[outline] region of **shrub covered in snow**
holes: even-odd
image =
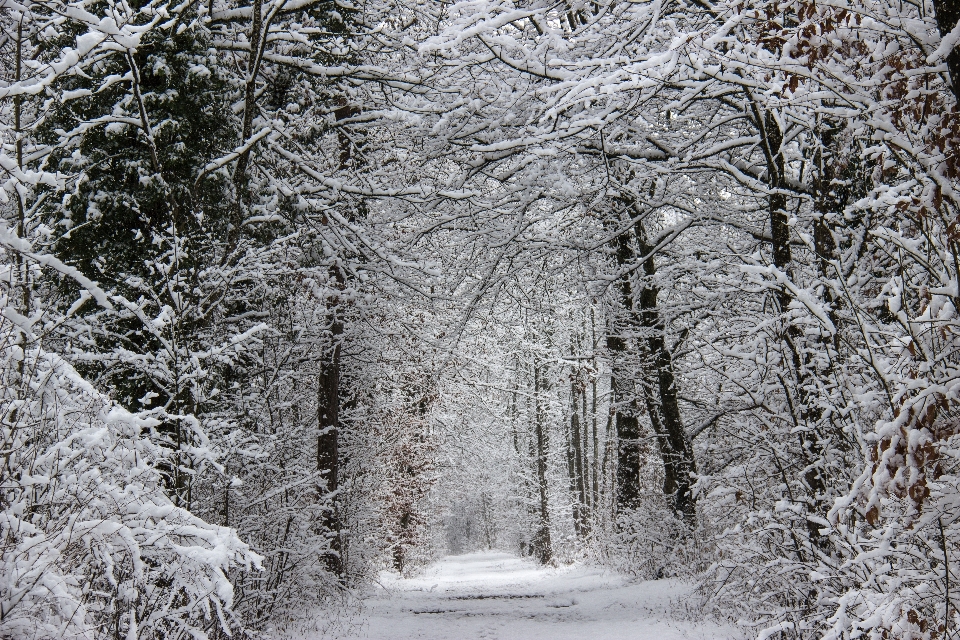
[[[94,389],[61,358],[31,339],[24,350],[24,332],[9,320],[9,306],[0,325],[0,407],[4,462],[0,470],[0,609],[0,636],[25,639],[58,638],[202,638],[213,628],[229,630],[233,588],[226,575],[233,567],[256,568],[261,560],[228,528],[212,525],[173,505],[164,492],[159,471],[160,451],[143,434],[159,422],[148,415],[131,414]]]

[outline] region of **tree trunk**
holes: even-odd
[[[592,452],[593,456],[592,463],[592,503],[595,515],[597,512],[599,501],[599,477],[600,471],[598,425],[597,409],[598,405],[598,373],[596,353],[598,348],[596,333],[594,310],[591,306],[591,341],[593,357],[593,374],[591,378],[591,420],[593,447]]]
[[[610,516],[615,519],[617,504],[616,491],[617,493],[615,471],[612,467],[615,456],[616,439],[614,426],[615,412],[612,407],[615,399],[612,385],[609,394],[610,395],[611,409],[608,413],[604,429],[605,434],[604,445],[604,451],[602,461],[603,483],[603,493],[606,506],[605,515]]]
[[[581,446],[581,481],[584,500],[584,526],[588,528],[593,501],[592,500],[590,478],[591,473],[590,454],[590,437],[588,411],[587,384],[584,378],[579,386],[581,409],[581,433],[582,437]]]
[[[577,506],[578,530],[581,535],[586,534],[586,517],[587,511],[583,459],[583,445],[581,424],[579,412],[580,389],[579,380],[574,378],[571,391],[573,399],[573,404],[571,420],[571,433],[573,449],[575,491],[578,507]]]
[[[804,473],[804,480],[810,497],[807,504],[808,512],[818,514],[823,510],[822,500],[826,487],[821,465],[822,449],[815,429],[821,413],[818,407],[811,407],[809,394],[806,387],[808,380],[807,363],[801,353],[804,336],[800,327],[787,320],[787,325],[783,334],[784,343],[789,353],[794,371],[799,414],[792,416],[796,426],[801,427],[798,432],[800,445],[807,467]],[[770,180],[769,212],[774,265],[790,279],[794,278],[790,240],[790,231],[786,209],[787,197],[783,188],[785,177],[785,163],[782,151],[783,133],[772,111],[767,110],[764,115],[761,128],[763,136]],[[785,314],[794,298],[786,287],[781,287],[777,293],[781,312]],[[815,234],[819,233],[820,240],[815,242],[825,244],[817,251],[824,250],[829,231],[822,220],[815,225]],[[807,520],[808,533],[812,541],[821,541],[820,525]],[[757,111],[757,123],[762,122]]]
[[[640,291],[639,310],[634,305],[632,285],[627,277],[620,280],[621,305],[628,311],[629,325],[644,329],[645,339],[642,346],[646,356],[640,383],[648,415],[656,438],[664,469],[663,492],[670,500],[675,512],[690,523],[695,516],[695,502],[692,491],[696,467],[692,446],[686,434],[679,409],[677,385],[673,369],[672,355],[666,345],[665,328],[657,306],[658,291],[650,282]],[[617,432],[619,443],[617,482],[617,509],[636,507],[639,499],[640,437],[637,404],[634,399],[629,413],[617,408]],[[655,275],[655,264],[640,217],[632,217],[634,239],[626,232],[617,237],[616,257],[619,267],[630,266],[639,258],[632,243],[635,239],[639,253],[647,258],[643,265],[646,279]],[[623,337],[608,337],[608,348],[616,353],[628,350]],[[615,390],[617,404],[624,402],[624,394],[636,390],[624,388],[618,375]],[[632,202],[622,202],[631,214]]]
[[[617,333],[609,330],[606,342],[613,359],[613,370],[611,374],[611,390],[615,416],[617,462],[616,471],[616,493],[615,504],[617,513],[638,507],[640,492],[639,480],[640,472],[640,428],[638,416],[639,410],[635,397],[635,385],[632,378],[625,369],[622,361],[628,352],[628,341],[623,335],[624,326]],[[620,324],[629,326],[635,315],[632,287],[628,277],[622,277],[618,283],[620,305],[627,318]],[[616,263],[619,268],[629,265],[634,257],[628,234],[624,233],[616,238]]]
[[[939,34],[945,38],[957,25],[960,20],[960,0],[934,0],[933,3]],[[958,103],[960,103],[960,46],[954,46],[946,59],[953,92]]]
[[[259,73],[260,50],[263,39],[262,35],[263,27],[262,0],[253,0],[251,5],[252,15],[251,29],[248,38],[250,49],[247,57],[246,82],[244,89],[244,108],[241,120],[240,145],[245,145],[253,133],[254,114],[257,109],[257,94],[256,90]],[[228,260],[230,255],[238,246],[244,219],[244,203],[247,198],[249,182],[247,172],[252,149],[247,147],[238,157],[232,178],[235,201],[232,207],[227,237],[227,249],[224,255],[224,260]]]
[[[520,388],[521,364],[519,356],[515,359],[514,377],[511,391],[510,414],[513,444],[518,463],[521,468],[525,466],[525,455],[522,451],[518,420],[520,414],[518,400],[518,395]],[[527,474],[521,472],[519,480],[521,487],[521,498],[520,503],[525,514],[529,515],[529,506],[531,502],[531,492]],[[521,536],[520,549],[521,555],[526,556],[532,554],[531,545],[527,541],[525,536]],[[528,521],[524,519],[523,525]]]
[[[579,425],[578,401],[575,376],[572,372],[570,389],[571,397],[570,427],[567,433],[567,462],[570,490],[572,502],[572,516],[575,532],[579,539],[582,535],[581,518],[582,500],[579,494],[579,483],[577,475],[577,458],[578,454],[576,444],[578,439]]]
[[[327,496],[339,489],[339,454],[340,400],[339,387],[341,372],[341,342],[344,326],[335,309],[331,313],[331,322],[330,331],[332,344],[330,354],[320,367],[318,401],[318,421],[319,433],[317,447],[317,469],[325,475]],[[342,577],[343,573],[341,529],[336,496],[331,496],[323,525],[331,537],[330,552],[326,558],[327,568],[334,574]]]
[[[23,254],[18,252],[17,257],[18,277],[21,293],[19,304],[19,313],[25,317],[31,317],[31,291],[29,273],[29,266],[26,258]],[[23,143],[24,133],[22,127],[22,114],[23,96],[17,93],[14,97],[14,127],[16,158],[16,165],[18,169],[23,170]],[[15,53],[15,82],[19,83],[22,79],[23,55],[22,49],[24,41],[23,24],[24,18],[22,13],[17,24],[16,48]],[[26,239],[27,231],[24,198],[24,194],[18,189],[16,193],[17,207],[17,236],[21,239]],[[25,349],[26,345],[26,336],[22,331],[19,338],[20,346]],[[22,376],[24,371],[24,362],[22,358],[17,365],[18,374]]]
[[[546,477],[548,442],[545,422],[546,418],[541,393],[543,389],[543,378],[539,363],[535,361],[534,366],[535,430],[536,456],[536,470],[539,493],[539,517],[538,528],[533,542],[535,556],[542,565],[548,563],[552,557],[548,503],[548,490]]]
[[[319,383],[318,411],[320,418],[317,456],[318,470],[326,473],[328,495],[339,490],[339,438],[341,401],[339,388],[341,375],[341,343],[344,327],[341,311],[336,307],[342,302],[338,299],[330,302],[329,316],[331,320],[330,329],[332,348],[328,361],[322,362]],[[344,569],[343,558],[344,548],[337,496],[332,497],[324,526],[331,536],[331,552],[327,558],[327,566],[332,573],[342,578]],[[351,161],[353,144],[342,127],[338,132],[340,170],[346,169]],[[334,111],[337,121],[356,115],[360,109],[348,103],[344,96],[337,99],[338,108]],[[335,264],[329,268],[332,281],[340,291],[345,287],[345,274],[339,266]],[[258,29],[255,16],[254,32]],[[403,519],[401,524],[404,529],[407,524]],[[402,557],[399,561],[402,570]]]
[[[647,280],[640,294],[640,323],[645,331],[649,362],[656,385],[653,393],[648,393],[648,410],[655,430],[665,469],[664,493],[672,498],[674,511],[691,524],[695,517],[695,499],[691,488],[696,474],[696,467],[692,444],[687,436],[681,417],[678,400],[678,393],[671,353],[666,344],[666,329],[657,305],[658,290],[651,280],[656,273],[655,261],[641,220],[637,218],[633,226],[640,254],[647,257],[642,266]]]

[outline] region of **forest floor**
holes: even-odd
[[[447,557],[427,567],[418,577],[403,579],[395,574],[383,573],[380,586],[365,605],[364,622],[340,638],[378,640],[426,639],[431,640],[729,640],[740,637],[738,630],[699,619],[691,602],[689,585],[675,580],[637,582],[604,570],[583,566],[544,568],[504,552],[487,552]]]

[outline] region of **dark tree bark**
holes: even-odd
[[[617,465],[616,470],[616,502],[617,512],[636,508],[639,504],[640,490],[639,480],[640,472],[640,425],[638,416],[640,410],[634,397],[634,390],[626,377],[618,377],[613,380],[613,393],[614,401],[617,405],[614,424],[616,436]]]
[[[811,405],[811,399],[807,387],[809,380],[808,359],[800,353],[804,338],[801,328],[788,320],[783,335],[783,341],[789,353],[795,379],[797,407],[793,408],[793,420],[798,429],[799,443],[807,465],[804,478],[808,493],[807,511],[818,516],[823,509],[822,501],[826,490],[826,483],[822,469],[822,446],[816,429],[821,413],[819,408]],[[772,111],[765,111],[762,118],[759,109],[754,105],[755,119],[762,134],[769,178],[769,210],[771,229],[772,250],[774,265],[790,279],[794,279],[787,210],[787,195],[784,189],[785,177],[785,160],[782,152],[783,132]],[[785,286],[778,289],[778,301],[781,312],[786,312],[793,300],[793,295]],[[821,246],[817,250],[827,250],[827,239],[829,232],[824,219],[815,225],[815,233],[819,233]],[[824,543],[819,524],[808,520],[807,527],[810,539],[819,544]]]
[[[840,130],[838,125],[825,120],[819,125],[819,148],[814,158],[815,170],[813,185],[815,194],[814,203],[814,237],[815,249],[819,263],[821,274],[827,276],[830,261],[836,258],[836,246],[828,216],[833,213],[842,213],[842,204],[833,183],[836,177],[836,164],[838,159],[834,157],[835,139]]]
[[[679,408],[677,384],[674,371],[671,353],[666,343],[666,328],[657,305],[658,288],[651,282],[656,270],[652,247],[648,242],[642,222],[638,217],[633,225],[640,255],[646,256],[643,265],[645,283],[640,294],[640,320],[646,334],[646,343],[652,375],[656,382],[655,392],[647,394],[649,414],[653,423],[665,469],[664,493],[673,498],[673,509],[690,524],[696,516],[695,501],[692,488],[696,473],[696,467],[692,444],[686,434]]]
[[[597,411],[598,401],[597,365],[596,354],[598,347],[596,335],[594,311],[591,306],[591,349],[593,354],[593,374],[591,378],[591,403],[590,412],[592,432],[592,503],[595,514],[599,512],[599,502],[600,498],[599,477],[601,472],[599,452],[598,421]],[[583,408],[586,412],[586,400]]]
[[[244,90],[244,106],[241,129],[240,144],[246,144],[253,132],[253,121],[257,106],[257,94],[256,90],[261,59],[262,34],[263,30],[262,0],[253,0],[251,7],[252,17],[249,39],[250,49],[247,60],[246,83]],[[230,255],[238,246],[244,221],[245,205],[249,190],[248,185],[249,179],[247,173],[252,149],[248,148],[239,155],[232,177],[235,193],[228,232],[227,249],[224,255],[224,260],[229,259]]]
[[[960,20],[960,0],[934,0],[933,3],[939,34],[945,38],[957,25]],[[960,102],[960,46],[955,46],[948,55],[946,60],[953,92],[959,104]]]
[[[621,362],[628,352],[628,343],[623,334],[626,327],[634,318],[634,304],[632,287],[628,277],[622,277],[618,283],[620,305],[626,316],[619,329],[615,326],[609,327],[606,343],[614,361],[611,379],[612,397],[616,435],[616,492],[615,503],[617,512],[636,508],[639,504],[640,490],[640,438],[639,409],[635,397],[636,387],[631,376]],[[629,265],[635,256],[627,233],[621,233],[615,241],[615,251],[616,264],[621,267]]]
[[[666,344],[665,327],[657,305],[658,291],[650,280],[656,272],[654,259],[640,217],[634,217],[632,201],[622,201],[622,205],[631,216],[633,233],[624,232],[616,239],[616,260],[620,267],[630,266],[644,256],[644,284],[639,293],[639,304],[635,304],[633,286],[626,276],[619,283],[621,305],[627,311],[630,325],[643,331],[644,336],[637,348],[646,356],[640,383],[645,407],[655,435],[664,470],[663,493],[670,499],[673,511],[690,523],[695,516],[695,502],[692,489],[696,468],[692,445],[686,434],[679,409],[677,383],[675,378],[671,354]],[[617,509],[636,507],[639,498],[640,446],[639,406],[634,398],[628,408],[618,404],[616,419],[618,440]],[[635,398],[636,385],[631,389],[623,388],[622,376],[615,376],[614,384],[617,403],[623,402],[626,393]],[[627,341],[621,336],[610,336],[607,341],[609,349],[615,353],[627,351]]]
[[[600,494],[601,462],[599,453],[600,449],[598,429],[597,402],[598,394],[596,378],[591,381],[591,416],[592,438],[592,467],[591,471],[592,479],[592,503],[594,515],[599,512]]]
[[[589,426],[587,412],[586,380],[581,379],[578,386],[581,408],[580,431],[581,440],[580,445],[580,478],[583,508],[583,522],[585,530],[589,530],[592,510],[590,479],[590,449]]]
[[[584,468],[583,432],[581,426],[579,407],[582,392],[579,377],[574,375],[571,386],[572,405],[571,426],[571,435],[574,489],[576,502],[575,516],[576,520],[576,527],[579,535],[587,534],[587,501]]]
[[[571,404],[570,427],[567,433],[567,460],[568,474],[572,499],[572,515],[575,532],[578,538],[583,535],[581,523],[583,503],[582,498],[579,494],[579,483],[577,468],[577,444],[579,428],[579,422],[577,388],[575,374],[571,373]]]
[[[340,391],[341,365],[341,344],[344,327],[339,298],[328,302],[332,347],[328,360],[322,363],[319,379],[318,413],[320,418],[317,457],[318,471],[326,471],[327,491],[334,494],[339,488],[339,441],[341,398]],[[337,576],[343,577],[344,565],[343,561],[344,547],[337,497],[333,497],[323,526],[331,534],[331,552],[327,559],[328,569]],[[353,152],[353,143],[342,126],[338,132],[340,170],[344,170],[349,166]],[[335,111],[337,121],[352,117],[360,111],[357,107],[348,103],[345,97],[337,99],[338,107]],[[340,291],[345,287],[345,275],[341,267],[336,264],[330,267],[331,280]],[[401,522],[404,529],[407,523]]]
[[[339,453],[340,407],[341,343],[344,326],[335,309],[331,314],[330,332],[332,345],[329,357],[320,365],[318,400],[318,421],[319,433],[317,447],[317,470],[325,474],[326,490],[328,495],[338,490],[340,458]],[[323,526],[331,536],[330,553],[326,559],[328,569],[337,576],[343,576],[341,527],[336,498],[330,501]]]
[[[353,157],[353,150],[354,144],[345,126],[341,126],[338,130],[338,142],[340,149],[339,158],[340,168],[344,169],[348,168]],[[349,103],[346,97],[340,96],[336,101],[336,108],[334,111],[334,115],[337,121],[342,121],[356,116],[360,114],[360,108],[356,105]]]
[[[521,438],[518,420],[520,414],[518,396],[520,390],[521,368],[521,362],[518,355],[515,361],[514,375],[511,393],[510,412],[512,435],[514,450],[519,461],[524,461],[528,453],[531,457],[535,452],[531,448],[521,447]],[[523,473],[520,478],[522,502],[528,518],[532,512],[530,506],[533,502],[532,484],[528,480],[527,474]],[[522,556],[528,556],[533,553],[532,544],[523,536],[520,541],[520,551]]]
[[[548,440],[545,423],[546,419],[541,393],[544,382],[540,363],[534,362],[535,417],[536,470],[539,495],[538,527],[533,542],[535,556],[542,565],[548,563],[552,557],[552,549],[550,531],[550,522],[548,506],[548,489],[546,475],[547,465]]]
[[[819,147],[814,158],[815,171],[813,180],[814,196],[814,246],[820,273],[824,281],[823,295],[830,319],[837,328],[839,320],[836,313],[837,301],[833,290],[827,281],[838,275],[834,270],[833,264],[837,257],[837,247],[833,232],[835,216],[843,212],[846,200],[839,190],[851,188],[836,183],[840,161],[836,153],[837,135],[841,130],[840,124],[824,119],[818,125]],[[835,350],[839,350],[839,335],[834,335],[832,345],[825,342],[825,346],[832,346]]]

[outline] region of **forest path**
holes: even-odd
[[[445,558],[431,565],[416,578],[402,579],[393,574],[384,574],[380,589],[368,602],[364,625],[342,638],[378,640],[430,639],[435,640],[681,640],[731,639],[738,637],[736,630],[694,620],[692,615],[677,616],[675,612],[688,610],[684,604],[691,587],[675,580],[638,582],[591,567],[542,568],[527,560],[500,552],[483,552]]]

